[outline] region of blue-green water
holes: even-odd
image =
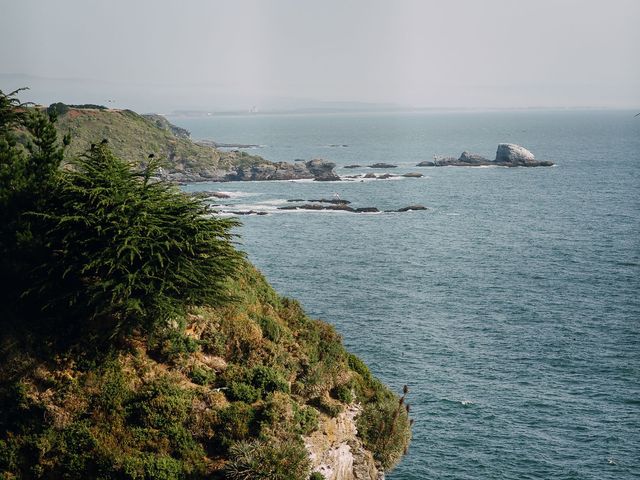
[[[415,426],[411,451],[389,479],[640,479],[640,120],[630,112],[522,112],[518,113],[480,113],[223,117],[173,121],[191,130],[194,137],[265,145],[251,152],[272,160],[323,157],[342,165],[383,161],[401,165],[393,173],[421,171],[426,178],[362,182],[256,182],[194,185],[186,188],[230,191],[238,194],[228,202],[274,212],[266,216],[242,217],[242,247],[280,293],[299,299],[311,315],[331,322],[343,335],[346,346],[365,360],[377,376],[398,391],[408,383]],[[554,168],[415,168],[416,163],[436,155],[457,155],[465,149],[492,157],[499,142],[515,142],[532,150],[538,158],[556,161]],[[419,202],[431,210],[388,214],[276,212],[285,199],[331,197],[335,193],[359,206],[397,208]],[[338,168],[341,176],[354,172]]]

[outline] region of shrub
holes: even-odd
[[[234,402],[220,412],[219,419],[219,439],[222,447],[228,447],[235,441],[244,440],[256,433],[256,426],[255,422],[256,416],[256,412],[251,406],[241,402]]]
[[[344,409],[343,405],[328,398],[322,397],[316,397],[311,400],[310,404],[317,408],[321,411],[333,418],[340,414]]]
[[[129,407],[130,417],[134,422],[144,427],[159,429],[165,429],[173,425],[182,424],[187,420],[191,406],[191,394],[187,391],[180,388],[166,376],[144,386],[139,392]]]
[[[113,332],[142,326],[148,328],[160,325],[173,316],[184,314],[185,306],[203,304],[216,305],[225,300],[223,282],[229,275],[233,274],[241,257],[232,245],[229,230],[236,223],[225,219],[205,217],[206,207],[167,184],[150,180],[157,164],[151,162],[143,173],[137,173],[127,164],[113,155],[105,144],[96,146],[84,156],[72,162],[72,169],[66,170],[57,183],[44,212],[32,216],[44,223],[50,258],[36,269],[35,286],[31,291],[51,300],[46,306],[51,310],[80,318],[100,319]]]
[[[282,329],[278,323],[270,316],[262,316],[258,321],[261,328],[264,336],[268,339],[274,342],[278,342],[282,335]]]
[[[294,417],[293,419],[296,433],[303,435],[309,435],[318,428],[318,421],[319,417],[318,412],[315,408],[308,406],[301,406],[297,404],[294,404]]]
[[[342,384],[344,385],[339,385],[332,389],[331,394],[332,397],[346,404],[349,404],[353,402],[353,395],[351,387],[348,385]]]
[[[175,362],[184,357],[197,351],[200,343],[195,339],[184,334],[181,328],[167,327],[161,329],[157,329],[149,339],[149,348],[152,353],[160,359],[170,362]]]
[[[261,396],[261,392],[257,389],[251,385],[241,382],[231,382],[228,386],[226,394],[230,400],[241,401],[249,404],[253,403],[258,400]]]
[[[284,379],[281,373],[271,367],[259,365],[253,368],[250,373],[251,383],[252,385],[260,390],[264,393],[279,391],[289,393],[290,390],[288,382]]]
[[[371,380],[371,374],[368,368],[360,358],[353,354],[349,353],[347,357],[349,367],[355,372],[359,374],[366,380]]]
[[[275,441],[265,442],[257,441],[236,443],[229,449],[230,459],[225,468],[226,479],[234,480],[255,480],[259,479],[270,480],[298,480],[306,478],[309,474],[310,464],[305,447],[300,439],[288,441]]]
[[[375,459],[381,463],[385,470],[389,470],[397,464],[408,448],[411,435],[409,418],[404,404],[398,402],[395,396],[389,393],[383,399],[365,404],[362,412],[357,419],[358,434],[362,439],[365,447],[373,453]]]
[[[214,383],[216,379],[216,375],[214,371],[200,367],[196,366],[192,367],[189,373],[189,377],[191,381],[199,385],[209,385]]]
[[[310,475],[309,480],[326,480],[326,479],[322,473],[318,472],[314,472]]]

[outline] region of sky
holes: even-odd
[[[58,100],[68,103],[98,103],[143,111],[202,110],[270,110],[357,105],[353,102],[408,108],[561,108],[584,107],[638,108],[640,104],[640,0],[384,0],[181,0],[0,0],[3,21],[0,30],[0,89],[6,91],[23,86],[31,87],[21,98],[47,104]]]

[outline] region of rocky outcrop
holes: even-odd
[[[360,405],[351,405],[343,412],[339,414],[334,418],[323,416],[318,430],[304,440],[312,465],[312,470],[321,473],[326,480],[381,480],[385,478],[383,472],[379,471],[371,453],[363,447],[362,442],[358,437],[355,419],[361,410]]]
[[[235,171],[227,173],[222,181],[252,181],[285,180],[313,179],[317,181],[336,181],[341,179],[334,173],[335,163],[320,159],[315,159],[301,163],[290,163],[286,162],[268,163],[238,167]]]
[[[369,168],[396,168],[397,166],[397,165],[386,163],[376,163],[371,165],[370,164]]]
[[[486,165],[490,164],[490,160],[489,160],[482,156],[478,154],[474,154],[467,151],[464,151],[459,157],[458,161],[467,165],[475,165],[479,166]]]
[[[308,161],[304,164],[313,176],[314,180],[319,181],[339,181],[340,177],[333,171],[336,165],[335,163],[320,159],[315,159]]]
[[[427,210],[427,207],[417,204],[416,205],[412,205],[398,209],[397,212],[403,212],[414,211]]]
[[[512,167],[519,166],[531,167],[540,166],[552,166],[554,163],[547,161],[538,161],[530,151],[523,147],[515,144],[502,143],[498,145],[495,161],[496,164]]]
[[[455,166],[498,166],[515,167],[522,166],[526,167],[547,166],[555,165],[549,161],[537,161],[532,153],[523,147],[513,144],[499,144],[498,147],[495,160],[490,160],[480,155],[464,151],[458,158],[452,157],[434,157],[434,161],[424,161],[417,164],[417,166],[422,167]]]

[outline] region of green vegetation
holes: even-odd
[[[163,183],[151,181],[154,164],[139,170],[119,159],[106,144],[99,143],[61,169],[64,148],[57,143],[52,115],[19,104],[13,95],[0,95],[0,235],[2,288],[0,303],[0,473],[2,479],[292,479],[309,479],[310,463],[301,437],[317,430],[320,420],[345,410],[345,404],[358,401],[364,410],[357,423],[363,440],[386,469],[396,464],[410,437],[408,414],[401,402],[370,374],[364,363],[344,350],[340,337],[331,326],[306,316],[297,301],[280,297],[233,246],[229,221],[205,216],[201,205]]]
[[[179,174],[190,173],[195,176],[211,174],[219,169],[226,170],[236,166],[243,166],[270,163],[260,157],[241,152],[223,152],[209,146],[197,144],[190,140],[188,131],[172,124],[160,115],[140,115],[130,110],[113,110],[95,105],[66,105],[62,103],[54,103],[47,110],[57,116],[56,128],[60,135],[70,135],[70,142],[65,153],[65,160],[72,160],[84,154],[92,144],[98,143],[103,139],[109,139],[109,147],[115,156],[136,162],[138,167],[142,167],[149,154],[165,159],[162,165],[165,174]]]

